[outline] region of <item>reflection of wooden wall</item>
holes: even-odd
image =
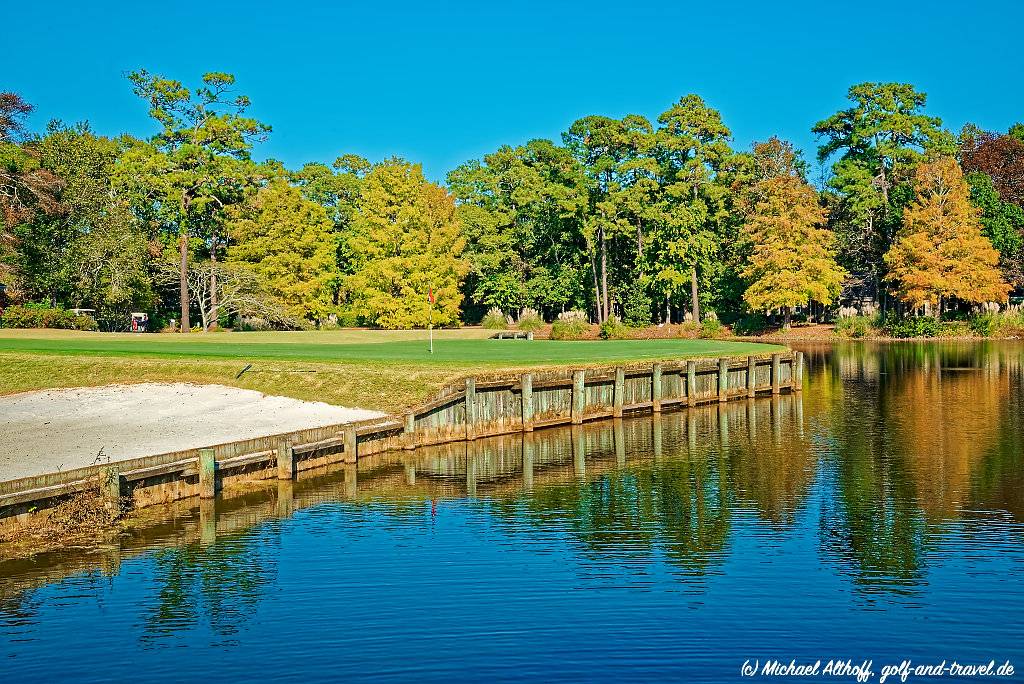
[[[353,464],[363,457],[396,449],[416,449],[432,445],[462,443],[482,437],[532,431],[537,428],[583,422],[632,413],[657,412],[666,407],[726,401],[754,394],[801,388],[802,355],[787,353],[741,359],[670,361],[643,365],[536,372],[513,377],[497,375],[467,378],[462,383],[444,388],[434,399],[408,410],[405,414],[226,443],[205,449],[193,449],[0,483],[0,525],[21,523],[36,513],[82,492],[97,491],[118,506],[140,507],[197,496],[213,497],[218,490],[249,482],[276,478],[287,479],[337,463]],[[546,443],[541,442],[538,458],[545,458]],[[655,378],[660,376],[660,392],[655,392]]]
[[[336,464],[301,470],[294,480],[269,480],[246,488],[230,487],[217,499],[179,501],[139,511],[130,530],[91,552],[79,554],[41,553],[28,560],[5,560],[0,567],[13,592],[26,590],[90,568],[116,574],[120,562],[153,548],[198,542],[209,545],[218,537],[236,535],[269,520],[289,517],[299,510],[326,503],[366,503],[386,498],[395,515],[422,510],[423,503],[432,499],[482,495],[497,498],[520,495],[523,491],[575,482],[591,482],[618,468],[629,467],[668,466],[680,460],[692,461],[731,448],[748,457],[748,467],[771,472],[769,485],[807,470],[801,458],[788,465],[766,455],[767,443],[788,436],[779,453],[789,454],[802,429],[799,393],[770,399],[703,406],[684,411],[623,420],[602,420],[574,426],[455,442],[411,450],[395,449],[361,457],[358,464]],[[772,492],[761,492],[752,474],[736,472],[731,475],[719,474],[719,479],[735,481],[727,486],[758,498],[770,498]]]

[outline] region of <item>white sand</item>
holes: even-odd
[[[308,402],[217,385],[167,384],[152,383],[75,389],[47,390],[0,397],[0,481],[92,465],[99,455],[102,462],[126,459],[211,445],[231,441],[365,419],[383,415],[377,412],[339,407],[319,402]]]

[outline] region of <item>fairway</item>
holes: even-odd
[[[364,362],[386,362],[483,366],[531,366],[602,363],[606,362],[766,353],[774,348],[770,345],[731,341],[678,339],[598,341],[496,340],[444,335],[435,340],[433,355],[429,350],[427,339],[391,338],[367,332],[362,340],[359,335],[340,338],[335,341],[311,339],[310,335],[288,339],[289,333],[281,333],[277,336],[261,334],[256,339],[247,340],[248,333],[173,335],[143,335],[133,336],[70,332],[65,334],[43,336],[6,334],[0,337],[0,351],[65,355],[92,355],[122,357],[152,357],[300,361],[353,363]]]
[[[0,330],[0,395],[45,388],[88,386],[149,381],[211,383],[254,389],[261,392],[389,412],[423,399],[449,381],[476,372],[573,365],[580,366],[700,357],[772,353],[783,348],[772,345],[722,340],[669,339],[608,341],[490,340],[488,330],[468,329],[437,332],[432,355],[424,331],[357,331],[179,334],[109,334],[68,331]]]

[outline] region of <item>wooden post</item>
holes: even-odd
[[[615,370],[613,392],[613,417],[620,417],[623,415],[624,393],[624,367],[616,367]]]
[[[412,450],[416,448],[415,421],[415,413],[411,410],[406,412],[405,416],[404,435],[403,448],[407,450]]]
[[[120,514],[121,510],[121,478],[119,468],[115,465],[108,465],[101,469],[99,474],[100,480],[100,491],[105,507],[114,515]]]
[[[776,395],[780,393],[781,383],[781,355],[777,353],[772,355],[771,378],[772,395]]]
[[[475,439],[476,409],[476,378],[467,378],[465,382],[465,402],[466,424],[466,439]]]
[[[294,476],[294,465],[292,445],[290,441],[286,439],[282,439],[278,444],[277,449],[277,458],[278,480],[291,480]]]
[[[747,360],[747,375],[746,380],[747,396],[751,398],[756,397],[756,358],[750,355]]]
[[[358,460],[358,443],[356,431],[354,426],[349,425],[344,428],[344,462],[348,464],[355,464]]]
[[[522,425],[522,430],[528,432],[533,430],[533,424],[534,406],[532,381],[533,377],[531,373],[526,373],[521,377]]]
[[[796,352],[792,362],[792,387],[793,391],[798,392],[802,391],[803,377],[803,366],[804,356],[803,352]]]
[[[199,494],[200,498],[211,498],[215,497],[216,490],[215,479],[216,476],[215,453],[214,449],[200,449],[199,454]]]
[[[573,383],[571,403],[571,420],[572,424],[582,424],[586,404],[585,385],[585,370],[576,370],[573,374]]]
[[[691,360],[686,362],[686,369],[687,373],[686,378],[686,389],[687,405],[692,407],[696,405],[696,362]]]
[[[718,398],[719,402],[725,402],[728,398],[728,359],[724,358],[719,358],[718,381]]]
[[[652,368],[652,387],[651,391],[652,401],[652,413],[660,413],[661,409],[662,387],[662,373],[663,369],[661,363],[655,363]]]

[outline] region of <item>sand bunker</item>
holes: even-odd
[[[339,407],[319,402],[308,402],[219,385],[165,384],[148,383],[91,388],[48,390],[0,397],[0,481],[87,466],[99,459],[105,462],[181,450],[271,434],[365,419],[383,415],[377,412]]]

